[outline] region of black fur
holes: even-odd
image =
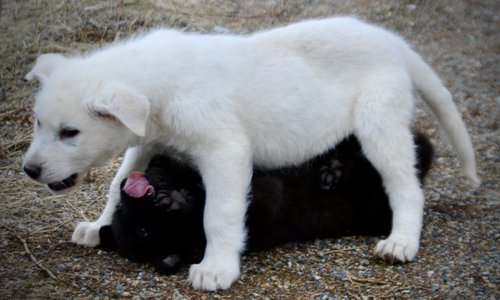
[[[385,235],[390,232],[392,215],[380,176],[363,155],[358,141],[353,135],[338,144],[336,148],[300,166],[269,171],[255,171],[252,180],[252,189],[246,222],[248,230],[247,250],[254,251],[266,249],[283,243],[303,241],[319,238],[332,238],[353,235]],[[122,199],[114,215],[112,225],[101,227],[100,234],[102,247],[116,250],[123,256],[133,260],[153,263],[159,272],[166,274],[174,273],[187,262],[195,262],[201,259],[206,242],[203,230],[203,213],[205,194],[201,178],[196,171],[184,164],[165,156],[156,156],[152,160],[145,176],[154,188],[154,192],[139,199],[130,197],[122,190]],[[422,181],[430,167],[433,154],[433,147],[423,135],[415,134],[418,175]]]

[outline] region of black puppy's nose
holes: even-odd
[[[27,175],[31,177],[33,179],[37,179],[40,175],[42,170],[41,167],[33,165],[27,164],[23,168]]]

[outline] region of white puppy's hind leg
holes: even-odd
[[[100,217],[94,222],[80,222],[76,227],[72,236],[72,242],[89,247],[94,247],[100,244],[99,230],[102,226],[110,224],[112,219],[113,214],[120,199],[120,185],[122,181],[131,171],[136,170],[141,171],[145,169],[151,157],[151,151],[146,151],[147,147],[134,147],[127,150],[121,165],[111,184],[106,205]]]
[[[367,136],[363,134],[358,135],[362,145],[363,151],[382,176],[385,188],[389,198],[389,202],[393,213],[392,230],[387,240],[380,241],[376,247],[375,252],[382,259],[393,262],[404,262],[411,261],[416,255],[418,251],[423,216],[424,198],[414,167],[414,158],[415,154],[413,146],[411,132],[404,127],[404,132],[398,127],[397,132],[385,129],[385,134],[371,134]]]
[[[372,99],[361,104],[356,115],[356,126],[355,133],[360,141],[364,153],[381,175],[385,189],[389,197],[389,202],[393,213],[392,230],[388,238],[379,242],[376,247],[375,252],[382,259],[393,262],[405,262],[413,260],[418,251],[423,216],[424,198],[415,170],[415,153],[412,135],[409,129],[410,114],[412,110],[412,104],[407,99],[391,100],[391,98]],[[370,93],[372,98],[377,93]],[[412,97],[409,93],[406,97]]]
[[[202,175],[206,191],[206,201],[204,211],[204,227],[207,243],[203,260],[199,263],[191,266],[189,274],[189,280],[194,288],[211,291],[229,288],[240,276],[240,256],[243,249],[246,236],[245,225],[245,217],[247,205],[247,195],[252,170],[250,150],[246,145],[233,143],[229,145],[215,145],[216,150],[204,149],[203,157],[196,159]]]

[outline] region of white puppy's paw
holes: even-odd
[[[229,288],[240,276],[240,272],[239,263],[228,264],[227,261],[220,263],[204,259],[201,263],[192,265],[189,272],[189,280],[195,289],[209,291],[224,290]]]
[[[100,240],[99,231],[102,225],[96,222],[80,222],[76,227],[72,236],[72,242],[81,245],[92,247],[98,246],[100,244]]]
[[[403,263],[408,262],[414,259],[418,251],[419,245],[419,240],[403,239],[396,239],[389,237],[388,239],[379,241],[375,249],[374,253],[380,258],[384,260],[393,264],[398,263]]]

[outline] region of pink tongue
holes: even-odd
[[[129,174],[125,183],[124,189],[125,193],[134,198],[140,198],[144,196],[152,187],[149,182],[146,178],[144,173],[135,171]]]

